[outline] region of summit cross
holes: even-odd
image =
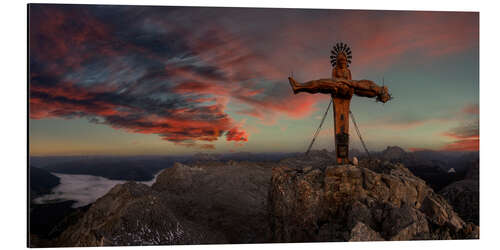
[[[351,72],[348,68],[352,59],[352,53],[350,47],[346,44],[341,42],[336,44],[331,51],[331,63],[333,67],[332,72],[332,78],[328,78],[309,81],[301,84],[297,82],[291,77],[288,78],[294,94],[305,92],[313,94],[319,93],[326,94],[330,94],[333,101],[335,141],[336,161],[337,164],[345,164],[349,163],[349,117],[350,103],[353,95],[372,98],[376,96],[376,100],[384,103],[390,100],[391,97],[386,86],[379,86],[372,81],[368,80],[352,80]]]

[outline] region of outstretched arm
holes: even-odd
[[[312,94],[319,93],[330,94],[339,92],[339,88],[343,87],[343,84],[340,83],[331,79],[322,79],[314,80],[303,83],[302,84],[297,82],[291,77],[288,78],[288,79],[293,91],[296,94],[300,92],[307,92]]]
[[[354,88],[354,92],[356,95],[368,97],[377,97],[377,101],[380,101],[384,103],[390,100],[391,96],[388,91],[387,87],[382,87],[369,80],[352,80],[350,86]]]

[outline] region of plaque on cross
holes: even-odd
[[[350,69],[348,68],[352,59],[352,54],[351,50],[347,44],[341,42],[336,44],[331,51],[331,63],[333,67],[332,72],[332,78],[328,78],[309,81],[301,84],[297,82],[291,77],[288,78],[294,94],[301,92],[305,92],[313,94],[319,93],[330,94],[333,101],[335,138],[335,147],[337,164],[345,164],[349,163],[349,117],[350,103],[351,99],[354,94],[359,96],[368,97],[376,97],[376,100],[384,103],[390,100],[391,97],[386,86],[380,86],[369,80],[352,80]]]

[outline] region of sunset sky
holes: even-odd
[[[104,155],[184,154],[198,152],[304,152],[330,100],[328,95],[302,93],[294,95],[286,79],[292,72],[295,79],[301,82],[331,76],[330,50],[336,42],[346,42],[354,53],[350,70],[354,79],[370,79],[381,85],[383,79],[395,99],[383,105],[365,97],[353,97],[351,107],[369,150],[381,150],[388,146],[397,145],[407,150],[479,151],[479,14],[474,12],[422,12],[331,10],[169,7],[75,5],[30,5],[29,10],[29,123],[30,155]],[[334,145],[331,113],[314,148],[332,150]],[[361,145],[351,125],[351,146],[358,149]]]

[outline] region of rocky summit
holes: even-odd
[[[376,161],[360,161],[359,166],[347,165],[335,166],[331,164],[332,154],[318,150],[307,156],[292,157],[278,162],[256,162],[209,160],[192,162],[188,164],[176,163],[173,167],[163,170],[152,187],[132,182],[118,185],[86,209],[73,217],[77,218],[55,239],[43,246],[90,246],[200,244],[341,241],[411,240],[432,239],[478,239],[479,227],[462,219],[448,202],[401,164]]]
[[[317,168],[294,169],[284,166],[273,169],[268,200],[269,204],[270,222],[273,242],[363,241],[391,240],[458,239],[475,239],[479,237],[479,227],[463,221],[443,197],[435,193],[420,179],[414,176],[410,171],[400,164],[392,164],[387,162],[383,164],[379,163],[360,167],[351,165],[331,166],[322,169]]]

